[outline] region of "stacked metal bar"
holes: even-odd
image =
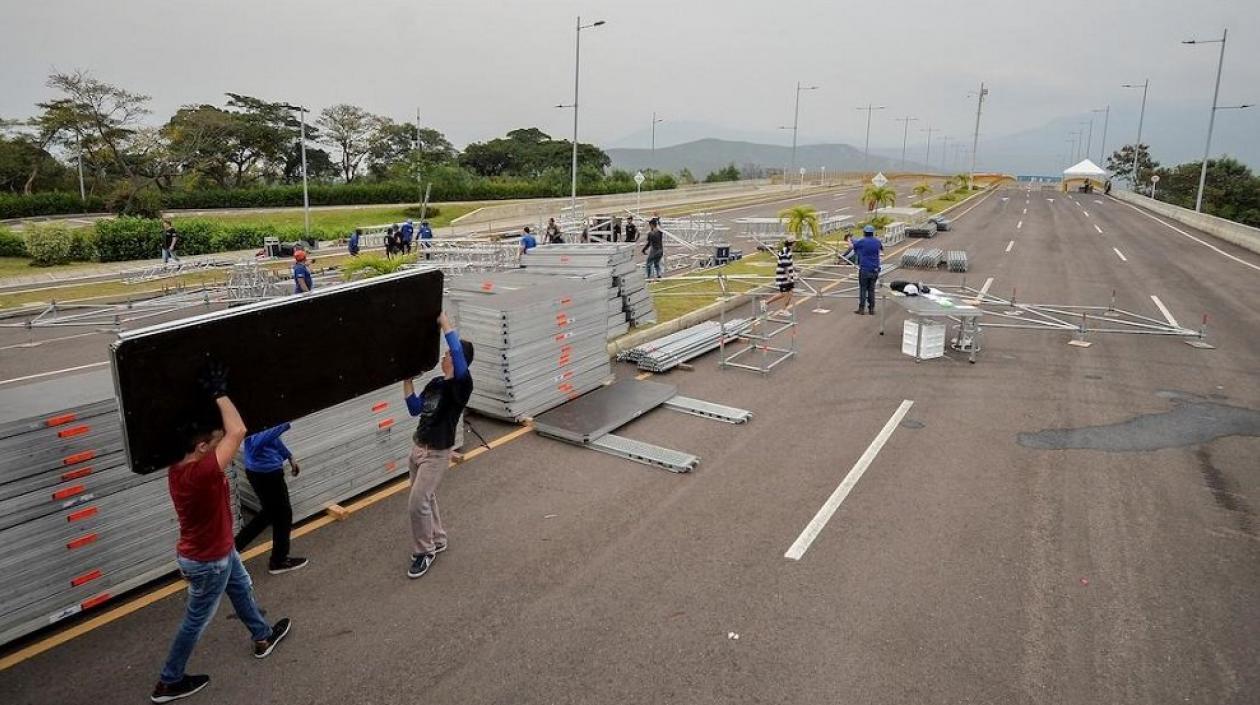
[[[174,549],[178,534],[177,520],[168,496],[165,471],[142,476],[131,471],[123,454],[121,425],[109,373],[98,372],[71,376],[6,390],[0,417],[0,644],[108,601],[112,597],[175,570]],[[230,483],[236,488],[235,473],[229,472]]]
[[[656,314],[647,286],[645,274],[634,263],[635,243],[605,243],[578,245],[548,245],[535,248],[521,257],[522,266],[529,272],[575,276],[587,276],[606,272],[611,278],[611,286],[615,291],[609,298],[620,298],[620,310],[614,310],[610,302],[608,321],[608,338],[612,339],[627,332],[631,325],[637,326],[655,320]]]
[[[599,386],[612,374],[606,347],[608,292],[607,275],[598,273],[581,277],[540,275],[526,271],[455,277],[448,279],[448,297],[453,306],[461,337],[475,344],[476,352],[471,368],[475,388],[468,407],[490,416],[517,421],[531,417]]]
[[[335,503],[362,493],[393,478],[407,473],[407,458],[412,446],[411,435],[414,428],[405,406],[400,385],[393,385],[293,421],[283,440],[303,468],[299,476],[288,478],[287,483],[295,521],[315,515]],[[240,498],[242,505],[256,512],[261,505],[251,485],[243,479],[240,483]],[[429,380],[442,373],[439,368],[416,380],[417,393],[421,392]],[[233,466],[244,479],[243,454],[238,454]],[[456,436],[456,448],[462,446],[462,424]]]
[[[954,250],[947,252],[946,258],[949,272],[956,272],[965,273],[968,269],[968,260],[966,251]]]
[[[751,323],[748,319],[733,319],[723,324],[716,321],[706,321],[661,338],[621,352],[617,359],[635,363],[639,369],[659,373],[664,372],[699,356],[718,348],[722,343],[734,340],[749,328]]]
[[[945,252],[938,248],[909,248],[902,255],[901,262],[901,266],[906,267],[926,268],[934,269],[940,266],[944,260],[945,256]]]

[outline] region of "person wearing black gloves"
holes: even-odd
[[[418,397],[415,392],[413,379],[404,380],[403,387],[405,402],[411,416],[419,417],[409,461],[411,487],[408,503],[413,542],[411,563],[407,573],[409,578],[419,578],[426,573],[436,556],[447,548],[447,537],[439,514],[436,491],[448,466],[459,420],[473,390],[473,383],[469,368],[475,350],[471,342],[461,340],[443,312],[437,319],[448,348],[441,360],[442,377],[431,380]]]
[[[224,469],[228,467],[246,435],[245,423],[227,394],[227,370],[215,365],[199,381],[218,409],[218,422],[190,421],[179,428],[185,455],[168,469],[168,485],[180,529],[175,555],[180,572],[189,584],[184,616],[150,700],[160,704],[192,695],[208,685],[210,676],[186,674],[185,667],[200,637],[212,619],[221,598],[226,592],[240,621],[250,631],[256,659],[266,658],[290,630],[291,622],[286,617],[269,626],[254,599],[251,580],[235,548],[229,485]]]

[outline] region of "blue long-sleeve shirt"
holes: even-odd
[[[280,437],[291,428],[287,422],[246,437],[243,443],[244,458],[246,469],[253,472],[275,472],[281,470],[285,461],[292,459],[292,454]]]
[[[452,360],[454,379],[463,379],[468,376],[468,365],[463,353],[463,348],[457,330],[451,330],[444,335]],[[419,395],[414,393],[406,397],[405,400],[410,416],[419,416],[424,406],[424,391]]]
[[[472,393],[473,382],[457,331],[446,332],[445,337],[451,356],[453,371],[452,378],[441,377],[431,380],[418,396],[413,392],[404,399],[411,416],[420,417],[413,439],[418,445],[438,450],[451,448],[454,442],[458,421]]]
[[[883,249],[883,242],[873,236],[865,236],[852,243],[851,247],[857,256],[857,263],[861,271],[878,273],[881,269],[880,254]]]

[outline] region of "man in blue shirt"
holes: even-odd
[[[413,221],[408,219],[401,227],[400,232],[403,252],[408,254],[411,253],[413,236],[415,231]]]
[[[307,256],[305,251],[300,249],[295,251],[294,256],[295,261],[292,272],[295,285],[295,293],[299,294],[310,292],[313,287],[313,281],[310,269],[307,264]]]
[[[360,251],[360,247],[361,229],[355,229],[351,234],[348,240],[348,253],[352,256],[357,256]]]
[[[421,247],[427,250],[431,247],[431,241],[433,237],[433,232],[429,222],[426,220],[421,223],[418,232],[421,243]],[[431,257],[430,253],[426,251],[425,258],[428,259]]]
[[[242,445],[245,474],[261,506],[259,511],[235,536],[236,551],[243,551],[269,524],[272,528],[272,546],[268,572],[274,575],[301,569],[309,563],[307,558],[289,556],[292,521],[292,510],[282,465],[287,461],[295,478],[301,469],[280,437],[291,428],[288,422],[246,437]]]
[[[874,226],[867,224],[863,230],[864,236],[852,244],[852,248],[857,260],[859,271],[859,306],[854,313],[860,315],[864,313],[863,308],[866,307],[866,314],[873,315],[875,302],[875,287],[881,269],[880,254],[883,249],[883,242],[876,237]]]
[[[413,543],[412,558],[407,577],[415,579],[425,574],[438,553],[447,549],[447,535],[443,528],[436,499],[436,490],[449,463],[459,421],[473,390],[473,382],[469,369],[474,353],[473,343],[461,340],[443,312],[437,319],[448,348],[440,363],[443,376],[430,381],[418,397],[415,392],[413,379],[408,379],[403,382],[404,399],[410,415],[419,417],[409,461],[411,488],[408,503]]]
[[[520,239],[521,249],[521,255],[526,254],[531,249],[537,246],[537,242],[531,231],[530,227],[526,226]]]

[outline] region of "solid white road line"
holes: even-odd
[[[1022,229],[1022,220],[1020,220],[1017,224],[1017,229]]]
[[[1131,204],[1120,202],[1141,214],[1206,247],[1207,247],[1228,258],[1258,271],[1260,271],[1260,266],[1242,259],[1226,252],[1215,246],[1170,224],[1159,218],[1154,216]]]
[[[19,382],[51,376],[93,368],[110,364],[108,360],[94,363],[58,370],[41,373],[0,381],[0,386]]]
[[[980,296],[986,295],[994,280],[994,277],[988,277],[979,292]],[[1009,246],[1008,249],[1009,252]]]
[[[1083,210],[1084,215],[1087,217],[1089,217],[1089,215],[1088,211],[1085,211]]]
[[[799,561],[873,461],[886,442],[913,404],[913,400],[904,400],[893,414],[876,437],[784,555],[788,559]]]
[[[1177,321],[1159,298],[1154,295],[1150,297],[1166,320],[1170,325],[1177,328],[1181,327]]]
[[[1127,258],[1125,256],[1118,248],[1112,248],[1115,253],[1122,261],[1127,262]]]
[[[1027,209],[1026,206],[1023,210],[1022,214],[1026,214],[1027,213]]]
[[[1005,252],[1008,253],[1011,251],[1015,242],[1016,241],[1012,240],[1007,244],[1009,245],[1005,248]]]
[[[1094,227],[1099,234],[1102,234],[1103,232],[1101,228],[1096,224],[1095,223]]]
[[[4,350],[22,348],[29,348],[38,347],[42,345],[85,337],[104,334],[100,331],[92,332],[59,337],[23,343],[13,344],[0,347],[0,350]]]

